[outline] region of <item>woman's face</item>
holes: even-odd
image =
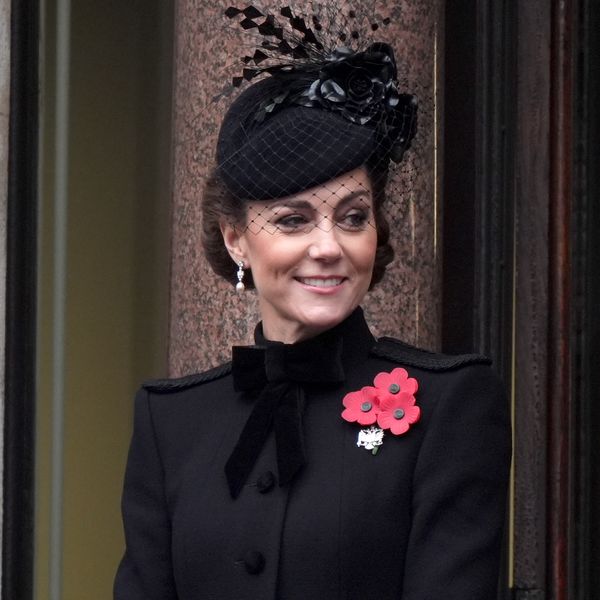
[[[222,228],[226,245],[235,261],[243,260],[246,268],[250,268],[258,295],[265,337],[289,343],[313,336],[336,325],[346,318],[361,302],[370,285],[377,244],[371,187],[366,170],[361,167],[322,185],[292,196],[266,202],[253,202],[248,208],[246,227],[242,228],[224,224]]]

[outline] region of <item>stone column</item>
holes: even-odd
[[[232,343],[249,343],[258,315],[253,293],[237,296],[233,288],[212,274],[202,254],[200,239],[200,201],[205,178],[213,163],[216,135],[226,104],[212,101],[232,75],[231,65],[246,52],[249,39],[239,27],[233,28],[223,14],[231,1],[177,0],[176,31],[172,237],[171,310],[170,321],[170,371],[173,376],[200,370],[228,359]],[[439,345],[440,333],[439,311],[440,271],[437,253],[439,213],[438,187],[440,158],[437,154],[440,116],[439,66],[442,2],[413,0],[374,3],[370,0],[359,0],[351,6],[358,12],[390,18],[390,24],[379,29],[374,39],[390,42],[395,48],[403,88],[416,94],[420,99],[419,133],[405,163],[393,179],[389,191],[396,196],[396,225],[393,237],[397,255],[383,282],[369,294],[364,304],[368,319],[376,335],[393,335],[413,344],[435,349]],[[349,7],[336,2],[339,10],[347,11]],[[295,11],[305,4],[295,2]]]

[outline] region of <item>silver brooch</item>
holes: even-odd
[[[358,434],[357,445],[359,447],[363,447],[367,450],[371,450],[374,456],[377,452],[380,446],[383,444],[384,430],[378,427],[371,427],[360,430]]]

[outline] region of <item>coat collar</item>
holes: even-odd
[[[299,353],[312,352],[319,348],[340,344],[340,358],[343,366],[346,371],[355,367],[365,360],[376,341],[369,328],[364,317],[364,313],[362,307],[357,307],[346,319],[334,327],[312,338],[292,344],[283,344],[279,342],[268,340],[263,333],[262,322],[258,323],[254,331],[255,344],[260,347],[283,346]]]

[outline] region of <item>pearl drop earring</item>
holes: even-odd
[[[245,286],[243,282],[244,274],[244,261],[240,261],[236,264],[238,264],[237,277],[238,281],[236,285],[236,290],[239,294],[240,293],[244,292],[245,288]]]

